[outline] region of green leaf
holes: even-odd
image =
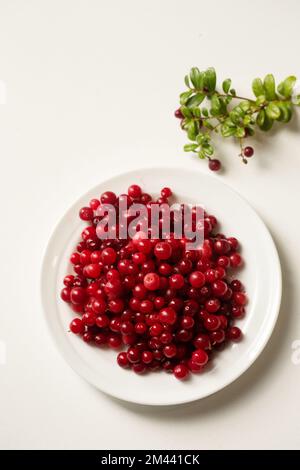
[[[206,156],[210,157],[211,156],[214,154],[214,148],[209,144],[205,144],[207,145],[203,145],[202,150],[202,151],[205,155]]]
[[[204,81],[204,83],[207,88],[209,92],[211,92],[215,91],[216,85],[216,74],[215,69],[211,67],[212,68],[208,68],[205,72]]]
[[[200,133],[196,136],[196,140],[198,144],[202,145],[206,140],[205,134]]]
[[[209,120],[203,120],[203,126],[207,128],[208,129],[212,130],[213,128],[213,127]]]
[[[284,102],[278,102],[278,106],[280,110],[281,113],[279,118],[277,119],[280,121],[285,123],[289,122],[292,116],[292,106],[290,103]]]
[[[257,106],[261,106],[261,105],[265,104],[266,99],[265,95],[262,95],[258,96],[256,100],[256,104]]]
[[[258,97],[262,95],[264,95],[264,87],[261,79],[259,78],[255,78],[252,83],[252,89],[255,96]]]
[[[293,103],[298,106],[300,105],[300,95],[298,95],[293,99]]]
[[[280,108],[274,102],[270,102],[267,107],[266,109],[266,113],[269,118],[275,120],[276,120],[280,117],[281,113]]]
[[[289,76],[282,82],[278,85],[278,89],[277,87],[279,93],[286,98],[290,98],[292,94],[293,90],[293,88],[297,79],[295,76]]]
[[[226,79],[223,81],[222,88],[225,94],[227,94],[229,92],[231,84],[231,79]]]
[[[275,88],[275,83],[274,76],[271,74],[267,74],[264,80],[264,84],[263,84],[265,92],[266,99],[270,101],[274,100],[277,98]]]
[[[230,92],[230,93],[234,98],[236,95],[236,90],[235,89],[231,89]]]
[[[236,127],[228,126],[228,124],[224,123],[221,127],[221,133],[223,137],[229,137],[235,135],[236,129]]]
[[[195,118],[200,118],[201,116],[201,111],[199,107],[193,107],[195,108],[191,108],[192,113]]]
[[[190,109],[183,105],[183,106],[180,107],[180,109],[182,113],[185,118],[191,118],[193,117],[192,113]]]
[[[193,141],[196,139],[197,131],[197,126],[195,122],[196,121],[191,121],[188,123],[187,130],[187,134],[189,139]]]
[[[184,145],[184,151],[187,152],[192,151],[196,151],[198,147],[198,144],[188,144]]]
[[[247,130],[247,135],[249,136],[253,136],[255,132],[254,133],[254,129],[250,127],[246,127],[245,130]]]
[[[191,108],[194,107],[198,106],[202,103],[205,98],[205,95],[200,93],[196,93],[196,94],[192,96],[187,100],[186,105],[187,106]]]
[[[189,98],[193,93],[193,91],[191,90],[187,90],[189,91],[186,91],[180,94],[180,103],[181,105],[185,105],[187,102]]]
[[[190,79],[194,87],[198,90],[202,90],[203,86],[203,75],[197,67],[193,67],[190,72]]]
[[[211,107],[210,112],[212,116],[216,116],[220,114],[222,105],[220,100],[217,95],[218,94],[213,94],[211,98]]]
[[[209,115],[208,109],[204,107],[202,107],[201,111],[203,116],[206,117],[210,116]]]
[[[251,107],[251,103],[249,101],[245,100],[243,101],[239,104],[240,110],[241,108],[244,113],[246,113]]]
[[[237,127],[235,134],[235,136],[239,138],[243,138],[245,135],[245,129],[242,127]]]
[[[258,114],[257,113],[256,122],[257,124],[261,129],[263,125],[265,120],[265,112],[264,110],[260,110]]]
[[[274,121],[268,116],[264,110],[261,110],[259,114],[262,112],[264,112],[264,118],[262,124],[259,125],[258,121],[257,122],[261,130],[266,131],[270,130],[272,127]],[[257,117],[258,120],[258,116]]]
[[[187,87],[190,88],[190,84],[189,77],[187,74],[184,79],[184,81]]]
[[[205,154],[201,151],[199,151],[198,156],[200,159],[205,159]]]

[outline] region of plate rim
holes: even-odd
[[[246,372],[263,352],[272,335],[279,315],[282,296],[282,272],[280,260],[277,248],[268,227],[249,201],[237,190],[217,177],[200,171],[179,166],[169,167],[171,166],[146,166],[115,174],[112,176],[101,181],[96,185],[86,191],[78,197],[74,203],[67,208],[59,219],[54,225],[51,231],[43,253],[40,274],[40,298],[42,306],[44,320],[51,333],[50,335],[60,354],[66,362],[77,375],[102,392],[119,400],[126,402],[149,406],[171,406],[194,402],[205,398],[221,391],[229,385],[233,383]],[[156,171],[177,171],[189,173],[198,173],[207,178],[214,180],[239,199],[247,206],[261,226],[272,248],[273,254],[273,261],[276,265],[276,299],[273,299],[273,315],[272,322],[259,347],[241,370],[239,370],[222,383],[221,388],[218,384],[210,390],[199,397],[178,399],[179,400],[168,402],[152,402],[137,398],[132,399],[126,398],[121,394],[101,387],[83,371],[75,368],[71,360],[64,347],[54,333],[49,317],[46,312],[48,310],[44,293],[44,280],[46,271],[48,252],[59,230],[62,219],[72,212],[79,204],[82,199],[87,198],[88,194],[97,190],[98,186],[102,184],[107,184],[119,178],[134,175],[138,172]]]

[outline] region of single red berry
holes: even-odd
[[[84,325],[81,319],[77,318],[74,318],[70,324],[70,331],[75,334],[79,334],[83,333],[84,329]]]
[[[230,261],[230,266],[234,268],[241,266],[242,262],[243,261],[241,256],[237,253],[234,253],[229,256]]]
[[[154,249],[154,253],[157,258],[161,260],[164,260],[169,259],[172,253],[172,248],[170,244],[166,242],[160,242],[156,244]]]
[[[60,295],[62,300],[66,302],[70,302],[70,298],[71,288],[67,287],[66,287],[61,290],[61,294]]]
[[[115,204],[117,199],[116,194],[110,191],[107,191],[103,193],[100,198],[102,204],[109,204],[113,205]]]
[[[248,146],[243,149],[243,155],[248,158],[253,156],[254,152],[254,151],[253,147],[249,146]]]
[[[174,115],[175,117],[179,119],[183,119],[184,117],[184,115],[182,113],[180,108],[179,108],[175,110]]]
[[[175,366],[173,372],[176,378],[180,380],[183,380],[187,378],[189,374],[189,370],[187,366],[183,364],[179,364]]]
[[[242,334],[241,330],[237,327],[230,327],[227,332],[227,338],[233,341],[239,341],[241,338]]]
[[[133,199],[137,199],[141,197],[142,193],[141,187],[135,184],[132,184],[128,189],[128,195]]]
[[[202,349],[198,349],[192,353],[192,362],[193,362],[200,366],[204,366],[208,361],[208,354]]]
[[[151,273],[146,274],[143,281],[145,288],[151,291],[153,291],[159,289],[160,285],[160,279],[159,275],[154,272],[149,272]]]
[[[100,205],[100,201],[98,199],[94,198],[90,200],[89,205],[92,210],[96,210],[99,206]]]
[[[143,351],[141,355],[141,359],[144,364],[150,364],[153,360],[154,359],[153,354],[151,351],[146,350],[144,351]]]
[[[83,270],[83,275],[88,278],[92,278],[93,279],[98,278],[101,272],[101,267],[99,264],[93,263],[85,266]]]
[[[108,247],[103,250],[101,256],[102,260],[105,265],[109,265],[113,264],[116,260],[117,256],[116,251],[112,248]]]
[[[127,352],[127,357],[130,363],[135,363],[139,362],[140,358],[140,352],[138,348],[134,347],[130,347]]]
[[[70,293],[70,299],[73,304],[83,304],[86,299],[86,292],[84,288],[80,287],[73,287]]]
[[[202,287],[205,283],[205,275],[200,271],[193,271],[189,276],[189,281],[192,286],[193,287],[198,288]]]
[[[89,207],[84,207],[80,209],[79,216],[82,220],[87,221],[89,221],[93,219],[93,210]]]
[[[166,199],[172,196],[172,192],[170,188],[168,187],[164,187],[161,191],[161,197]]]
[[[234,292],[233,295],[233,301],[240,306],[242,306],[246,305],[247,301],[247,297],[245,293],[241,292]]]
[[[221,167],[221,162],[217,159],[210,159],[208,165],[210,170],[213,171],[219,171]]]
[[[129,367],[129,363],[126,352],[120,352],[117,357],[117,361],[118,365],[124,368],[125,368]]]
[[[160,310],[159,315],[159,320],[163,323],[165,323],[169,325],[173,325],[176,321],[177,319],[177,315],[176,311],[172,308],[171,307],[167,307]]]
[[[96,318],[96,325],[100,328],[105,328],[109,326],[110,322],[110,321],[107,315],[103,314],[102,314],[97,317]]]
[[[164,353],[165,357],[170,358],[175,357],[177,353],[177,348],[175,344],[169,344],[165,346],[163,350],[163,355]]]
[[[205,306],[206,310],[210,313],[214,313],[218,311],[220,307],[220,301],[217,299],[212,298],[208,300],[207,300],[205,304]]]
[[[181,289],[184,285],[184,279],[182,275],[180,274],[175,274],[171,276],[170,275],[169,282],[170,288],[177,289]]]
[[[221,324],[221,322],[218,316],[216,315],[208,315],[204,320],[204,324],[205,328],[209,331],[214,331],[219,329]]]

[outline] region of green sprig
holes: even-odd
[[[232,81],[228,78],[223,81],[221,92],[217,88],[217,78],[214,68],[209,68],[205,71],[200,71],[197,67],[193,67],[188,75],[186,75],[184,81],[187,88],[180,96],[180,108],[175,112],[176,116],[181,118],[181,127],[186,131],[190,142],[183,147],[186,152],[194,152],[202,159],[206,158],[211,160],[215,152],[213,141],[213,135],[218,133],[225,138],[232,137],[238,140],[241,151],[239,155],[245,163],[247,162],[244,147],[244,140],[249,136],[253,136],[258,128],[263,131],[267,131],[271,129],[275,121],[286,123],[290,122],[295,106],[300,106],[300,95],[294,96],[295,76],[289,76],[276,86],[274,76],[270,73],[262,80],[256,77],[252,83],[253,98],[247,98],[238,95],[231,85]]]

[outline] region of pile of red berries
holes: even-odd
[[[199,373],[212,357],[214,351],[222,348],[228,340],[237,341],[241,338],[241,331],[233,322],[244,315],[247,298],[240,280],[232,280],[232,271],[242,265],[242,259],[238,251],[238,240],[233,237],[226,238],[224,234],[216,233],[217,219],[205,213],[204,226],[205,239],[202,248],[195,250],[186,250],[186,238],[176,239],[171,233],[169,239],[158,239],[144,238],[100,240],[97,235],[96,228],[100,218],[95,214],[101,204],[111,204],[117,207],[121,199],[127,201],[127,208],[134,202],[143,203],[151,213],[152,196],[142,192],[138,185],[131,185],[127,193],[118,197],[111,191],[104,192],[99,199],[92,199],[87,207],[80,209],[79,217],[88,224],[82,233],[82,238],[70,258],[74,272],[64,278],[64,287],[61,292],[61,298],[68,303],[77,315],[70,324],[70,331],[81,336],[86,343],[118,349],[127,349],[116,356],[120,367],[129,368],[138,373],[160,369],[173,373],[177,379],[184,379],[191,373]],[[167,203],[172,194],[170,188],[163,188],[158,203]]]

